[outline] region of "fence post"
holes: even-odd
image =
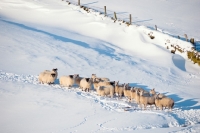
[[[155,25],[155,29],[157,32],[157,25]]]
[[[104,6],[104,11],[105,17],[107,15],[106,8],[106,6]]]
[[[116,21],[117,19],[117,17],[115,12],[114,11],[114,17]]]
[[[187,34],[184,34],[184,35],[186,39],[187,42],[188,40]]]
[[[130,26],[132,23],[132,19],[131,14],[129,15],[130,21]]]
[[[195,38],[191,38],[190,41],[193,45],[195,44],[194,39]]]
[[[80,7],[80,0],[78,0],[78,4]]]

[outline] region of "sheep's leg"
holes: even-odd
[[[163,110],[163,106],[161,104],[160,109]]]
[[[146,106],[148,105],[144,104],[144,110],[146,110]]]
[[[142,109],[142,104],[140,104],[140,108]]]

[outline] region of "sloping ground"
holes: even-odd
[[[14,1],[1,1],[1,9],[3,9],[0,20],[0,59],[0,103],[2,107],[1,113],[0,128],[1,132],[82,132],[127,132],[132,131],[159,132],[163,131],[168,132],[199,132],[200,101],[199,82],[200,78],[199,67],[186,60],[186,53],[177,53],[175,56],[166,49],[166,45],[177,44],[185,47],[186,49],[191,47],[191,44],[161,33],[153,31],[155,39],[151,40],[148,35],[152,30],[142,26],[133,26],[129,27],[115,23],[109,19],[97,14],[94,16],[95,12],[88,14],[75,6],[62,5],[60,1],[29,1],[21,1],[16,2]],[[132,86],[137,86],[149,90],[153,88],[175,100],[175,107],[172,112],[155,110],[142,111],[135,103],[127,103],[125,98],[120,100],[98,97],[95,92],[87,93],[81,92],[75,87],[70,90],[60,87],[57,80],[55,85],[50,86],[38,84],[37,75],[43,70],[58,67],[58,78],[63,75],[73,74],[77,73],[85,77],[90,77],[93,72],[100,76],[108,77],[112,80],[128,83]],[[129,107],[128,111],[124,111],[124,107]]]
[[[95,92],[88,93],[80,91],[78,88],[66,89],[68,88],[62,88],[57,84],[49,86],[50,85],[40,85],[37,80],[37,76],[31,75],[19,75],[0,71],[0,84],[1,106],[3,107],[0,112],[3,121],[0,122],[1,132],[13,132],[11,131],[20,132],[72,132],[76,131],[93,132],[100,132],[104,131],[109,132],[113,132],[146,131],[151,132],[158,131],[176,131],[191,132],[200,130],[199,124],[200,120],[200,110],[193,109],[185,110],[185,105],[182,105],[182,107],[174,108],[172,112],[155,110],[148,108],[145,112],[138,108],[137,104],[133,103],[127,103],[125,98],[121,99],[113,98],[114,99],[100,97],[95,94]],[[125,112],[125,106],[129,110]]]

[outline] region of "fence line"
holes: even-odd
[[[82,4],[82,6],[92,9],[95,11],[100,12],[102,14],[103,14],[108,17],[112,18],[113,11],[114,13],[114,17],[115,21],[114,22],[117,20],[121,20],[126,22],[128,24],[126,25],[131,25],[132,23],[132,18],[131,14],[129,14],[129,18],[127,17],[128,15],[121,15],[124,14],[128,14],[126,13],[116,13],[115,11],[107,10],[106,6],[104,6],[104,8],[97,7],[95,6],[91,6],[84,4]],[[78,2],[74,0],[66,0],[66,2],[69,2],[75,5],[79,5],[80,7],[81,3],[80,5],[80,0],[78,0]],[[190,41],[194,46],[197,51],[197,48],[200,52],[200,42],[198,43],[195,42],[195,40],[193,43]],[[182,35],[185,37],[186,41],[189,41],[187,34]],[[158,28],[156,24],[155,26],[155,30],[158,31]],[[179,36],[176,36],[179,39],[183,40],[184,39],[180,39],[182,38],[178,35]],[[176,35],[169,35],[174,37],[175,37],[175,36]],[[192,39],[194,40],[194,38],[190,38]]]

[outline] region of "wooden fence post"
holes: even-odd
[[[105,17],[107,15],[106,8],[106,6],[104,6],[104,11]]]
[[[78,0],[78,4],[80,7],[80,0]]]
[[[115,12],[114,11],[114,17],[116,21],[117,19],[117,17]]]
[[[184,35],[186,39],[187,42],[188,40],[187,34],[184,34]]]
[[[132,19],[131,14],[129,15],[130,21],[130,26],[132,23]]]
[[[194,46],[195,43],[194,38],[191,38],[190,41]]]

